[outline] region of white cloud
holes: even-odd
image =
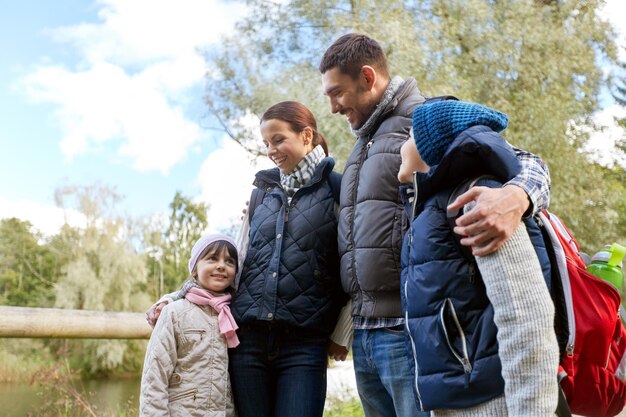
[[[74,227],[84,226],[84,216],[77,212],[72,210],[64,210],[52,205],[44,205],[30,201],[10,201],[0,198],[0,219],[15,217],[24,220],[28,220],[36,230],[47,236],[51,236],[58,233],[62,225],[66,223]]]
[[[593,159],[604,165],[612,166],[615,162],[626,168],[626,155],[618,151],[615,146],[616,142],[626,135],[624,129],[616,124],[615,118],[626,118],[626,109],[617,105],[613,105],[599,112],[594,115],[594,122],[601,130],[591,133],[590,138],[586,145],[584,150],[591,153]]]
[[[621,46],[619,53],[622,60],[626,59],[626,41],[626,3],[622,0],[607,0],[604,7],[601,12],[600,15],[610,21],[617,30],[618,32],[617,44]]]
[[[268,158],[262,157],[254,159],[239,145],[228,138],[224,138],[222,147],[210,154],[203,163],[198,177],[198,181],[202,189],[199,199],[210,204],[209,219],[209,227],[213,232],[226,229],[232,224],[239,224],[245,202],[249,199],[253,186],[254,175],[258,170],[269,168],[274,166]]]
[[[69,158],[97,149],[105,143],[113,144],[120,155],[131,160],[137,170],[167,172],[185,157],[188,149],[204,135],[196,120],[191,120],[184,114],[191,97],[196,97],[199,104],[203,89],[204,76],[207,70],[200,52],[218,39],[221,34],[226,33],[243,11],[236,3],[226,3],[216,0],[187,0],[183,2],[144,0],[102,0],[97,3],[100,22],[78,24],[50,30],[50,34],[56,41],[72,45],[81,59],[75,70],[53,63],[38,68],[20,80],[25,92],[35,101],[52,103],[58,105],[56,112],[63,134],[61,150]]]

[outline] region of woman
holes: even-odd
[[[243,245],[247,250],[232,311],[239,325],[240,346],[231,351],[230,369],[236,406],[241,417],[257,417],[322,416],[326,392],[327,349],[330,334],[335,326],[340,308],[346,299],[340,285],[337,245],[337,224],[334,193],[329,181],[338,182],[339,174],[332,172],[334,161],[329,156],[325,139],[317,130],[316,121],[309,109],[297,102],[287,101],[272,106],[262,115],[260,129],[268,157],[276,164],[276,168],[257,172],[254,184],[264,195],[249,221],[249,242]]]

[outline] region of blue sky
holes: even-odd
[[[217,125],[206,114],[202,101],[205,74],[211,71],[197,51],[217,45],[220,35],[231,29],[234,21],[246,12],[241,4],[216,0],[97,0],[14,1],[0,0],[0,49],[4,57],[0,70],[0,179],[0,218],[14,216],[29,220],[42,232],[53,233],[63,220],[62,212],[54,207],[53,195],[56,188],[65,185],[87,185],[97,182],[113,187],[125,198],[119,209],[135,217],[165,212],[176,191],[211,204],[210,228],[219,229],[236,220],[250,191],[250,183],[257,168],[269,166],[266,159],[251,163],[243,151],[219,132],[205,127]],[[618,24],[625,24],[626,8],[620,0],[610,0],[606,14]]]
[[[176,191],[212,203],[210,225],[217,228],[237,217],[246,198],[254,169],[245,155],[217,131],[204,128],[215,124],[206,114],[202,101],[206,64],[197,50],[211,47],[245,11],[240,5],[208,0],[165,1],[83,0],[59,0],[52,2],[29,0],[17,2],[0,0],[0,44],[4,65],[0,67],[0,106],[3,116],[0,125],[0,217],[13,216],[27,218],[43,231],[52,233],[62,220],[61,212],[53,208],[54,189],[64,185],[87,185],[97,182],[113,187],[126,198],[119,209],[134,216],[165,212]],[[218,183],[226,178],[219,170],[240,170],[233,176],[241,191],[233,192],[232,184]],[[222,196],[229,192],[228,205]],[[236,160],[228,166],[227,159]]]

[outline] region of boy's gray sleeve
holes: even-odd
[[[475,258],[484,282],[488,297],[494,309],[494,320],[498,330],[497,337],[502,368],[502,375],[505,382],[505,400],[509,416],[553,416],[558,402],[558,385],[556,376],[559,360],[559,349],[553,327],[554,307],[541,270],[535,250],[531,242],[524,223],[520,223],[513,235],[498,251],[486,256]]]

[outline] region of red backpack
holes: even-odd
[[[553,296],[556,310],[555,330],[562,352],[559,369],[559,381],[571,412],[582,416],[605,417],[612,417],[620,413],[626,402],[626,359],[624,355],[626,347],[626,330],[620,316],[622,311],[620,294],[612,285],[588,273],[577,241],[556,215],[545,210],[538,215],[538,223],[542,230],[551,257],[552,275]]]

